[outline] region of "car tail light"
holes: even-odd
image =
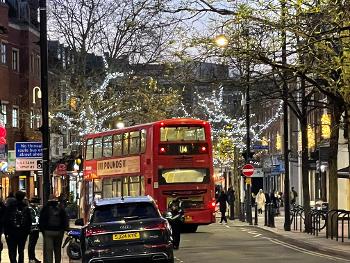
[[[102,234],[106,232],[105,230],[98,228],[93,228],[89,229],[86,229],[85,234],[86,237],[88,237],[99,234]]]
[[[154,224],[151,224],[147,226],[144,227],[145,230],[166,230],[164,229],[168,228],[168,222],[166,221],[158,223]]]

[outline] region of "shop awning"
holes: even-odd
[[[350,178],[349,170],[349,166],[338,170],[338,178]]]

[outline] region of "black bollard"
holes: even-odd
[[[267,211],[268,207],[268,204],[266,204],[264,211],[264,220],[265,218],[264,226],[268,226],[268,209]]]
[[[234,220],[234,204],[232,201],[230,204],[230,214],[229,218],[230,220]]]
[[[273,204],[271,204],[271,227],[274,228],[275,228],[275,209]]]
[[[254,225],[258,225],[258,211],[256,202],[254,206],[255,208],[255,220]]]
[[[272,216],[271,211],[271,204],[269,204],[271,203],[267,204],[268,214],[268,227],[271,227],[272,222],[271,219]]]

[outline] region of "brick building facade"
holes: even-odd
[[[0,0],[0,88],[1,114],[0,116],[1,126],[6,128],[7,134],[5,151],[13,151],[15,142],[24,141],[40,141],[41,135],[37,129],[41,126],[40,99],[40,48],[38,44],[39,39],[38,18],[38,0],[19,1],[15,0]],[[10,191],[15,191],[19,189],[26,191],[29,198],[37,194],[34,186],[36,177],[33,172],[26,171],[24,172],[0,172],[1,197],[6,197]]]

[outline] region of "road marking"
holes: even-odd
[[[252,234],[257,234],[257,232],[255,231],[250,231],[247,233]]]
[[[316,252],[313,252],[303,248],[287,243],[284,242],[277,239],[269,238],[265,237],[266,240],[267,238],[270,242],[283,246],[299,252],[310,255],[328,259],[333,261],[337,261],[350,262],[350,260],[333,256],[328,255]]]
[[[226,225],[225,226],[226,228],[230,228],[230,226]]]
[[[244,232],[249,231],[246,229],[240,228],[242,229],[240,230]]]
[[[258,237],[262,235],[263,234],[258,234],[253,237]]]

